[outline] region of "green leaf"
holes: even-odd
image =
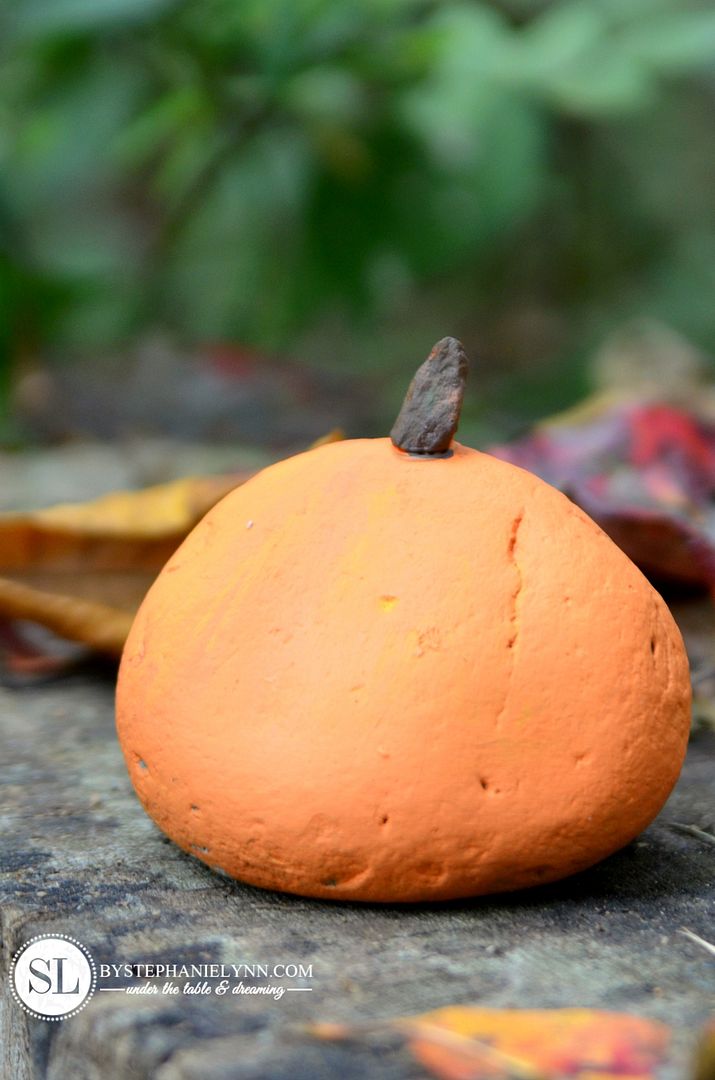
[[[580,2],[572,2],[551,5],[525,26],[517,36],[518,50],[514,58],[521,72],[514,72],[514,76],[537,81],[587,60],[602,46],[608,24],[597,4]]]
[[[92,32],[109,27],[123,27],[149,22],[177,6],[179,0],[23,0],[14,14],[13,36],[25,39],[59,33],[63,34]]]
[[[97,60],[73,77],[56,81],[51,94],[19,117],[14,142],[13,153],[8,155],[7,184],[19,209],[31,215],[45,207],[63,213],[59,206],[86,201],[90,193],[107,184],[110,176],[114,179],[111,151],[114,141],[134,114],[144,88],[142,77],[131,65],[116,61],[109,69]]]
[[[687,12],[683,11],[640,22],[621,36],[620,45],[630,55],[639,61],[665,73],[687,71],[704,66],[715,70],[715,11]]]
[[[400,226],[400,247],[409,253],[412,269],[421,276],[444,272],[469,258],[477,263],[516,228],[535,207],[542,196],[545,180],[545,130],[537,111],[529,104],[511,95],[493,101],[490,113],[481,115],[479,128],[472,133],[472,153],[460,168],[448,167],[440,174],[437,163],[433,163],[431,174],[410,173],[404,177],[392,210]]]
[[[590,57],[588,61],[562,71],[554,72],[542,88],[548,99],[567,114],[588,118],[605,118],[629,115],[650,105],[655,100],[656,86],[647,67],[630,57],[612,50],[603,50]]]
[[[282,99],[287,108],[308,123],[329,121],[335,123],[352,125],[363,116],[365,104],[363,88],[352,73],[336,65],[323,65],[306,69],[293,77],[286,85],[282,93]]]
[[[479,134],[484,118],[490,115],[496,102],[505,92],[497,73],[512,60],[513,34],[495,11],[474,5],[473,9],[460,5],[440,12],[430,25],[434,38],[431,70],[427,77],[405,91],[396,101],[397,119],[417,136],[444,168],[463,168],[474,162],[478,149]]]
[[[134,119],[128,122],[114,144],[114,157],[117,162],[134,166],[154,156],[173,138],[180,135],[185,128],[194,126],[196,122],[205,119],[210,107],[196,86],[184,86],[165,94],[153,102]]]
[[[301,223],[310,173],[310,157],[305,141],[284,132],[282,139],[259,137],[235,152],[196,206],[170,254],[165,283],[165,299],[174,316],[194,338],[222,336],[231,333],[266,342],[270,333],[276,333],[291,304],[296,247],[300,242]]]
[[[216,180],[215,171],[232,151],[233,144],[227,133],[210,122],[197,122],[190,126],[181,127],[162,157],[150,183],[150,188],[169,215],[186,199],[191,198],[190,194],[196,185],[200,185],[202,176],[209,175]]]
[[[107,213],[107,205],[100,205],[89,208],[65,205],[63,213],[36,215],[26,233],[26,245],[34,265],[46,272],[73,279],[99,278],[122,271],[127,273],[132,266],[137,268],[141,252],[130,232],[131,221],[125,216]]]

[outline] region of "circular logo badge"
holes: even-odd
[[[29,940],[14,955],[10,975],[11,990],[17,1002],[30,1014],[44,1020],[57,1021],[73,1016],[85,1006],[94,994],[97,979],[94,961],[86,947],[74,938],[55,934],[42,934]]]

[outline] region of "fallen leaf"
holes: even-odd
[[[0,515],[0,615],[6,620],[27,620],[40,623],[61,637],[82,643],[101,653],[119,655],[139,603],[160,569],[195,523],[222,497],[253,474],[238,473],[228,476],[188,478],[138,491],[116,492],[87,503],[63,505],[30,512]]]
[[[48,632],[39,625],[21,621],[16,622],[6,619],[0,619],[0,683],[5,686],[17,688],[53,680],[81,666],[90,653],[84,646],[63,640]]]
[[[502,1076],[516,1075],[538,1077],[574,1076],[583,1079],[596,1074],[603,1080],[612,1077],[651,1077],[664,1055],[669,1039],[668,1029],[663,1025],[638,1017],[579,1009],[547,1010],[487,1010],[456,1006],[425,1015],[407,1024],[413,1031],[408,1043],[414,1055],[444,1080],[457,1080],[459,1074],[449,1070],[449,1062],[469,1063],[472,1071],[459,1077]],[[450,1044],[444,1041],[444,1035],[457,1038]]]
[[[532,433],[512,443],[489,448],[492,454],[537,474],[561,490],[582,507],[643,570],[663,579],[715,589],[715,422],[686,408],[655,401],[641,402],[606,397],[594,410],[585,406],[538,426]]]
[[[706,1023],[701,1032],[696,1047],[694,1063],[692,1073],[692,1080],[715,1080],[715,1017]]]
[[[694,724],[715,727],[715,630],[712,600],[715,596],[715,420],[710,412],[699,411],[696,405],[637,399],[605,393],[588,400],[577,408],[538,425],[530,434],[509,444],[490,447],[490,452],[543,478],[579,504],[644,572],[660,583],[687,590],[670,605],[683,634],[690,658],[694,692],[693,709]],[[686,592],[694,589],[708,590],[710,600],[703,605]]]
[[[323,436],[317,439],[312,443],[310,448],[312,449],[335,442],[342,441],[346,438],[345,432],[340,428],[337,427],[332,429]]]
[[[460,1005],[352,1030],[342,1025],[319,1024],[310,1029],[314,1037],[339,1040],[361,1038],[380,1027],[400,1031],[411,1054],[438,1080],[507,1080],[517,1077],[527,1080],[549,1080],[566,1077],[582,1080],[616,1080],[623,1077],[650,1080],[665,1057],[670,1038],[670,1029],[665,1025],[636,1016],[583,1009],[534,1010],[490,1009],[467,1005]]]
[[[161,568],[191,529],[220,498],[255,474],[251,470],[224,475],[191,477],[137,491],[117,491],[85,503],[66,504],[29,512],[0,514],[0,676],[15,685],[20,681],[54,676],[76,662],[77,655],[27,642],[16,625],[18,621],[37,623],[62,638],[85,645],[90,650],[113,657],[119,656],[138,606]],[[310,447],[344,439],[343,431],[334,428]]]

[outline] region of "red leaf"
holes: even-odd
[[[493,447],[489,452],[537,474],[560,489],[581,506],[644,570],[666,579],[715,588],[715,518],[712,513],[715,496],[715,424],[684,409],[667,404],[622,402],[606,406],[595,415],[587,410],[561,422],[553,421],[511,444]]]

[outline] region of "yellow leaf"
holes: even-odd
[[[111,655],[119,655],[139,603],[160,569],[195,523],[224,495],[253,474],[239,473],[233,475],[188,478],[138,491],[116,492],[86,503],[61,505],[31,512],[0,515],[0,617],[38,622],[61,636]]]
[[[252,476],[254,472],[238,472],[230,475],[190,477],[141,490],[115,492],[86,503],[60,505],[26,513],[0,514],[0,619],[33,621],[42,624],[60,636],[110,655],[119,656],[137,609],[154,578],[190,530],[220,498]],[[311,448],[345,438],[341,429],[335,429],[316,441]]]
[[[344,431],[340,428],[334,428],[313,442],[309,448],[312,449],[338,441],[342,441],[346,438]]]

